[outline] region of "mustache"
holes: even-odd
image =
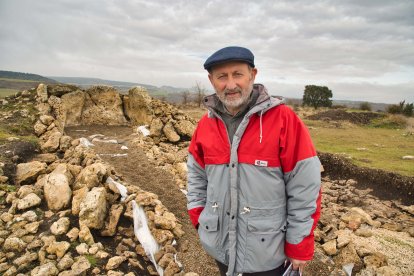
[[[232,93],[240,93],[242,92],[241,88],[238,88],[238,87],[234,89],[226,89],[222,92],[224,92],[224,96],[225,95]]]

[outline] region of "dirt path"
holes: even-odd
[[[101,134],[110,139],[116,139],[119,144],[114,144],[98,142],[94,143],[94,149],[96,153],[100,155],[103,160],[114,167],[118,174],[122,175],[123,181],[132,185],[136,185],[145,190],[157,194],[162,203],[173,213],[181,223],[186,234],[179,240],[179,259],[183,264],[186,272],[195,272],[202,276],[208,276],[219,275],[218,271],[214,262],[204,251],[199,242],[197,233],[190,221],[187,214],[186,203],[186,198],[175,183],[172,175],[161,169],[154,167],[148,160],[142,149],[128,144],[132,131],[130,127],[110,126],[92,126],[84,127],[80,126],[75,128],[68,128],[64,131],[74,138],[86,137],[96,134]],[[125,154],[129,154],[125,156],[111,157],[111,154]],[[122,145],[128,146],[128,150],[121,150]]]

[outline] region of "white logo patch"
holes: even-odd
[[[257,166],[267,167],[268,166],[268,162],[267,161],[259,160],[255,160],[255,163],[253,163]]]

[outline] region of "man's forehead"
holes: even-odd
[[[247,63],[238,61],[230,61],[232,62],[227,62],[222,64],[216,65],[211,68],[211,73],[217,74],[218,73],[226,73],[234,71],[243,70],[247,70],[249,69],[249,65]]]

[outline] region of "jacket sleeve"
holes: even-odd
[[[320,162],[317,156],[308,131],[304,124],[289,107],[285,107],[285,112],[283,116],[284,122],[280,140],[280,155],[286,188],[287,200],[287,225],[285,247],[285,253],[288,257],[300,260],[312,260],[314,252],[314,237],[313,233],[320,215],[321,191]]]
[[[199,128],[197,128],[192,138],[189,148],[189,152],[187,164],[188,171],[187,198],[187,207],[189,216],[192,223],[197,229],[198,225],[198,219],[205,206],[206,202],[207,192],[207,177],[206,175],[203,155],[202,148],[199,144],[197,138],[199,132]]]

